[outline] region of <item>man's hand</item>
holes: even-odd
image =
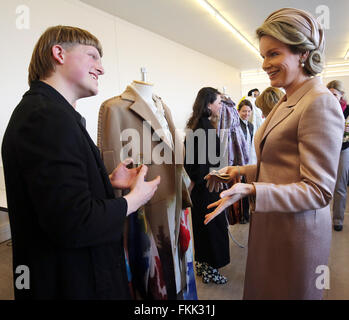
[[[130,186],[131,192],[127,194],[124,198],[126,199],[128,204],[128,208],[127,215],[131,213],[136,211],[140,207],[147,203],[153,196],[158,187],[160,180],[160,176],[151,181],[147,182],[145,180],[145,176],[148,169],[145,165],[141,165],[140,169],[138,174],[134,180],[133,184]]]
[[[214,211],[210,213],[205,216],[204,224],[208,224],[208,223],[222,212],[228,207],[247,195],[255,194],[255,187],[251,184],[237,183],[227,190],[222,192],[220,195],[221,199],[207,206],[208,210],[212,208],[217,207]]]
[[[129,158],[127,159],[126,159],[117,166],[109,176],[110,181],[113,187],[113,188],[120,189],[129,189],[134,182],[141,168],[141,167],[130,169],[127,168],[128,165],[133,163],[133,159]]]

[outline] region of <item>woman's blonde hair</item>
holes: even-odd
[[[345,91],[343,82],[339,80],[332,80],[327,84],[327,88],[330,89],[335,89],[340,92],[342,96],[341,99],[346,101],[347,99],[346,94],[345,96]]]
[[[266,118],[273,108],[279,101],[284,95],[284,92],[277,88],[273,87],[269,87],[263,91],[256,99],[255,103],[257,107],[261,109],[264,116]]]
[[[330,81],[327,85],[328,90],[329,89],[333,88],[331,89],[336,89],[338,91],[343,95],[345,94],[344,86],[342,81],[336,80],[332,80],[334,81]]]
[[[293,53],[304,53],[308,51],[309,55],[304,63],[304,69],[306,73],[313,76],[322,72],[324,59],[324,49],[325,45],[324,32],[316,19],[310,14],[305,11],[293,8],[283,8],[272,13],[256,31],[258,39],[266,35],[271,36],[288,45]]]
[[[47,29],[40,37],[34,48],[29,67],[28,84],[31,85],[33,81],[47,78],[55,69],[56,64],[52,56],[52,47],[57,44],[62,45],[63,48],[68,49],[78,44],[93,46],[98,50],[101,58],[103,54],[101,45],[98,39],[93,35],[87,31],[76,27],[58,25]]]

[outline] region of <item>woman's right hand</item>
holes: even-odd
[[[211,193],[214,189],[217,192],[223,189],[223,183],[230,183],[234,184],[238,182],[240,182],[240,171],[238,166],[228,166],[223,168],[218,171],[213,171],[208,174],[203,178],[208,181],[207,182],[206,186],[209,190]]]
[[[221,199],[207,206],[207,209],[210,209],[216,207],[215,210],[205,216],[204,224],[207,224],[218,215],[223,212],[226,208],[230,206],[242,198],[249,195],[256,195],[256,190],[254,184],[239,183],[235,183],[230,189],[226,190],[220,194]]]

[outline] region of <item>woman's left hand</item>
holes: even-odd
[[[221,199],[207,206],[208,209],[216,207],[214,211],[210,213],[205,216],[204,224],[207,224],[218,215],[225,209],[239,200],[244,197],[255,193],[255,188],[253,184],[237,183],[227,190],[222,192],[220,195]]]

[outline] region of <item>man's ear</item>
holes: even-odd
[[[65,51],[63,47],[60,45],[56,44],[51,48],[53,59],[59,64],[63,64],[64,62],[65,55]]]

